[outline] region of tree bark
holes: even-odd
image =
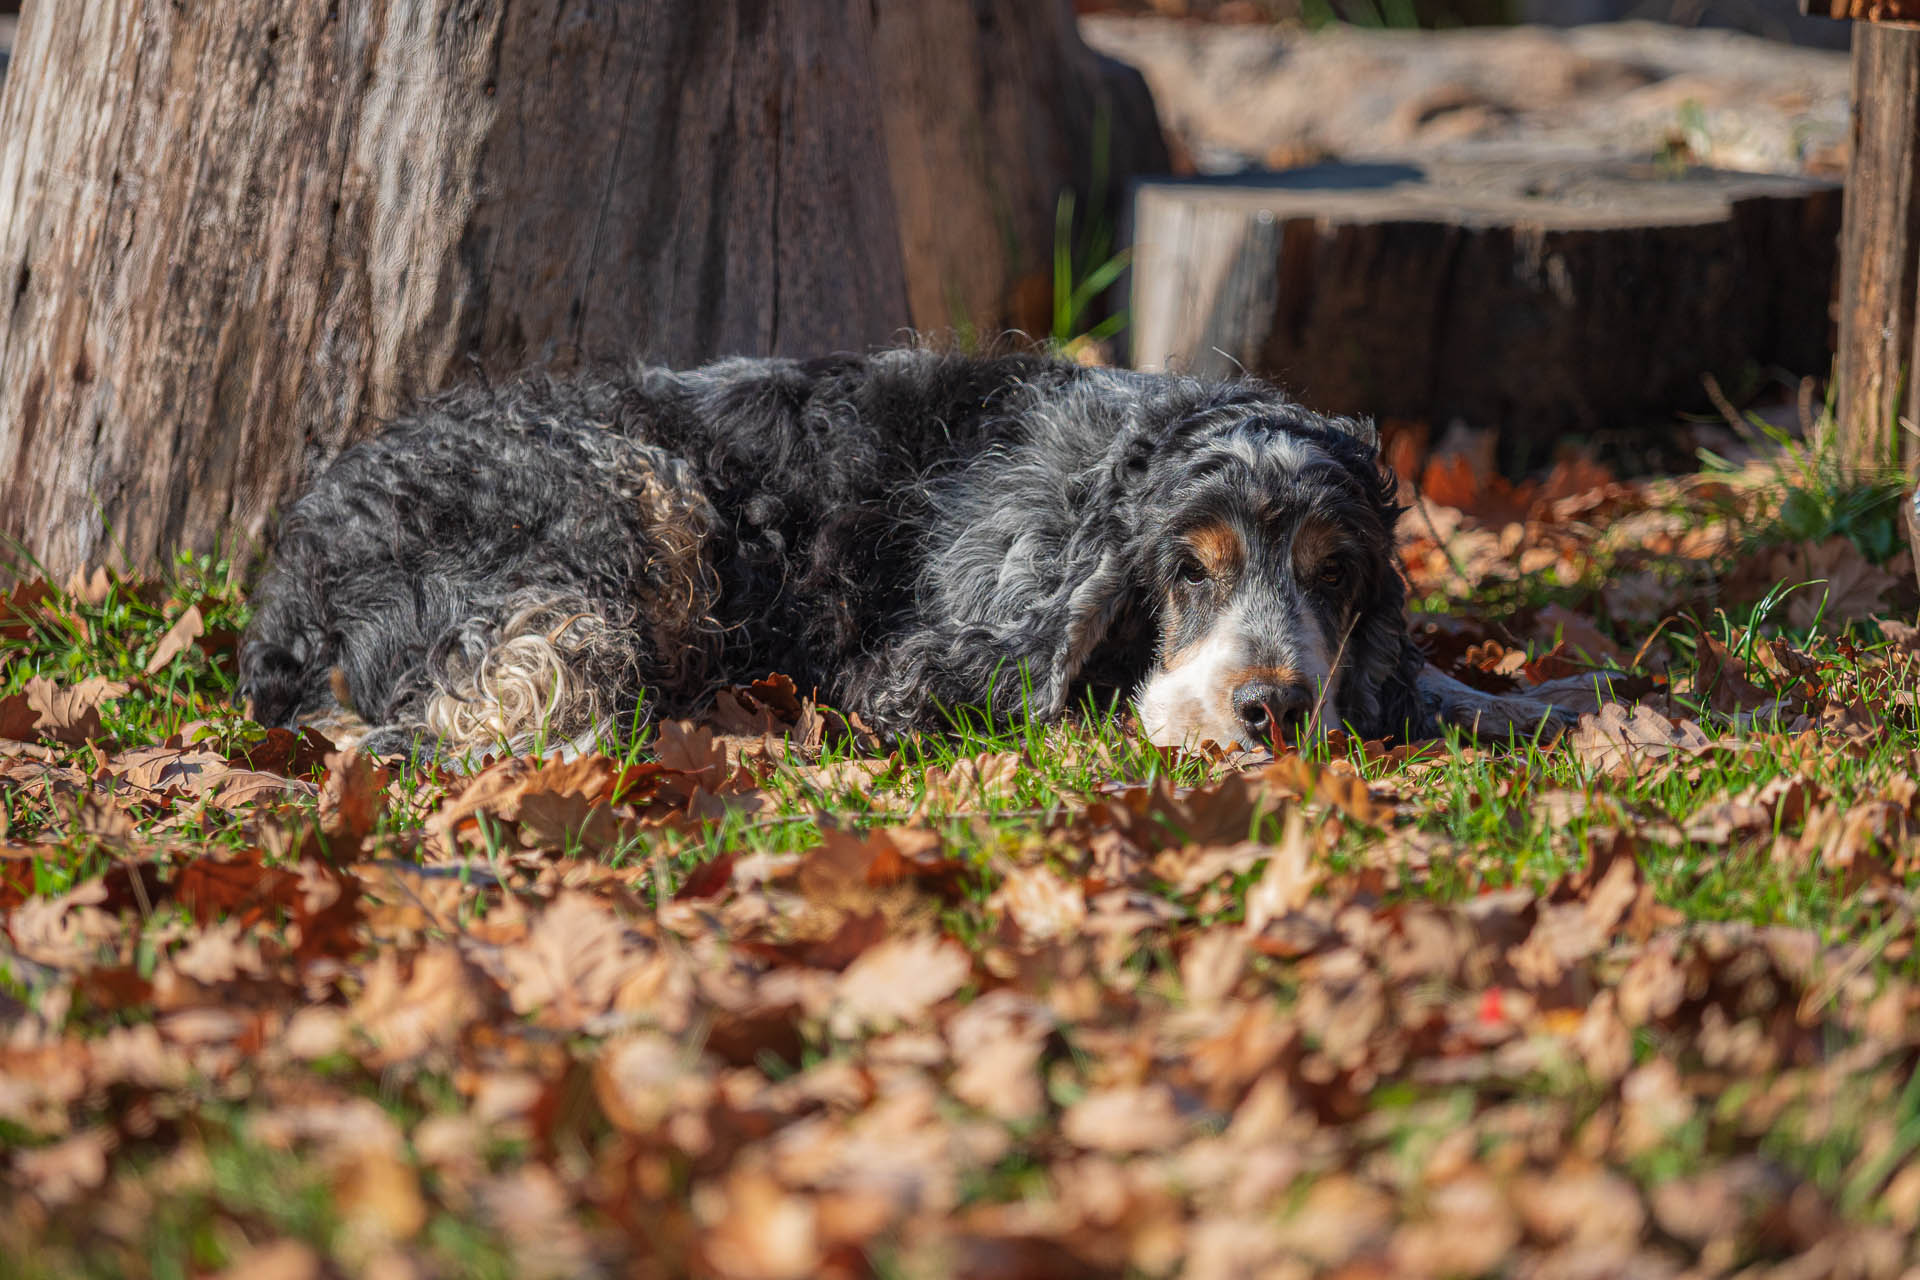
[[[257,543],[298,478],[414,398],[470,371],[640,355],[681,365],[722,354],[807,354],[879,344],[936,319],[934,276],[952,265],[928,231],[943,210],[982,206],[986,152],[968,168],[926,164],[890,119],[903,109],[963,135],[984,114],[985,89],[944,104],[898,101],[903,48],[990,60],[990,39],[858,0],[337,0],[238,0],[186,6],[164,0],[32,0],[0,106],[0,525],[57,574],[104,559],[144,568],[179,548]],[[988,264],[958,295],[990,325],[1018,312],[1007,300],[1052,224],[1037,225],[1032,197],[1010,212],[1013,235],[965,246]],[[1063,156],[1074,155],[1075,95],[1094,92],[1077,39],[1026,55],[1079,66],[1029,132]],[[1031,180],[1036,191],[1073,178],[1063,163]],[[921,191],[922,206],[904,219],[895,192]],[[1018,119],[1016,101],[991,104],[995,120]]]
[[[1879,468],[1902,460],[1900,416],[1912,416],[1908,382],[1915,342],[1915,292],[1920,283],[1920,103],[1920,30],[1863,23],[1856,25],[1853,42],[1853,136],[1847,177],[1841,257],[1835,402],[1842,454],[1852,466]]]
[[[1056,213],[1062,189],[1075,189],[1081,222],[1100,218],[1117,232],[1130,182],[1138,175],[1164,173],[1170,165],[1150,93],[1140,73],[1084,46],[1069,3],[1037,0],[897,0],[879,6],[876,48],[887,82],[885,124],[915,326],[991,336],[1004,328],[1045,336],[1050,322]]]
[[[1153,182],[1135,198],[1134,362],[1218,374],[1243,368],[1271,376],[1319,409],[1510,428],[1514,442],[1550,451],[1554,432],[1647,424],[1703,399],[1701,373],[1736,374],[1756,364],[1811,370],[1824,365],[1840,195],[1829,183],[1695,170],[1675,175],[1589,162],[1509,159],[1331,164],[1252,179]]]

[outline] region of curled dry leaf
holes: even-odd
[[[163,635],[145,665],[144,670],[148,676],[157,674],[169,665],[205,633],[205,622],[198,605],[190,605]]]
[[[1245,927],[1248,934],[1259,934],[1274,920],[1299,910],[1307,904],[1321,878],[1321,872],[1315,861],[1316,849],[1303,812],[1297,808],[1289,813],[1280,844],[1270,850],[1263,875],[1247,893],[1245,904]]]
[[[356,848],[373,833],[386,809],[387,791],[391,778],[390,772],[371,757],[357,750],[328,756],[325,761],[327,772],[319,797],[319,812],[323,830],[331,837]]]

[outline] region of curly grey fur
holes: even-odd
[[[733,359],[684,373],[652,368],[462,389],[437,398],[337,460],[289,510],[242,657],[242,689],[263,722],[290,723],[337,711],[340,688],[383,745],[416,737],[472,749],[480,726],[512,745],[535,714],[550,738],[574,736],[596,719],[631,715],[643,697],[676,710],[694,705],[716,684],[782,670],[888,735],[941,727],[944,708],[979,707],[996,716],[1060,716],[1081,685],[1129,691],[1154,667],[1170,537],[1196,501],[1334,512],[1365,566],[1339,604],[1351,634],[1338,715],[1367,735],[1419,732],[1426,723],[1414,686],[1420,663],[1401,616],[1403,589],[1392,562],[1393,482],[1380,470],[1370,426],[1309,413],[1267,385],[1084,368],[1032,353],[973,358],[916,349],[810,361]],[[572,615],[591,632],[520,646],[521,710],[492,720],[486,672],[515,637],[540,637]],[[1303,441],[1334,465],[1306,492],[1279,463]],[[553,655],[560,683],[528,676]]]

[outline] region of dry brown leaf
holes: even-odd
[[[421,1231],[429,1218],[429,1208],[421,1192],[419,1177],[410,1162],[387,1151],[364,1151],[345,1161],[336,1172],[332,1188],[334,1205],[342,1219],[342,1225],[358,1249],[371,1249],[411,1239]]]
[[[955,1065],[948,1087],[963,1101],[1008,1123],[1022,1123],[1041,1116],[1046,1103],[1038,1066],[1046,1037],[1057,1022],[1045,1005],[1013,991],[991,992],[965,1007],[950,1020],[947,1031]]]
[[[934,1005],[954,994],[967,980],[973,967],[967,953],[953,942],[929,935],[890,939],[866,951],[843,973],[834,990],[830,1026],[837,1037],[850,1038],[866,1030],[886,1029],[913,1021]]]
[[[584,894],[570,892],[562,894],[536,918],[525,941],[502,948],[500,960],[506,992],[516,1014],[535,1015],[540,1025],[569,1030],[588,1030],[609,1010],[621,986],[640,971],[648,956],[637,938],[630,937],[624,925],[598,901]]]
[[[743,1171],[729,1177],[715,1207],[704,1251],[706,1267],[723,1280],[811,1280],[820,1273],[821,1258],[815,1208],[809,1200],[787,1193],[774,1179],[763,1173]]]
[[[1069,1141],[1085,1149],[1116,1154],[1171,1149],[1187,1135],[1187,1126],[1178,1113],[1170,1090],[1161,1084],[1141,1087],[1108,1089],[1088,1096],[1071,1106],[1061,1118],[1061,1134]]]
[[[107,1179],[109,1155],[115,1143],[112,1133],[99,1129],[89,1129],[48,1146],[21,1150],[13,1157],[12,1172],[44,1204],[55,1207],[71,1204],[95,1191]]]
[[[1021,765],[1020,756],[1007,752],[983,754],[957,761],[950,767],[928,769],[924,776],[924,794],[914,813],[919,814],[980,810],[1003,797],[1011,790]]]
[[[354,1026],[372,1045],[368,1060],[381,1066],[418,1059],[429,1051],[450,1049],[464,1029],[487,1011],[476,984],[480,976],[464,962],[454,946],[442,944],[417,953],[405,967],[395,949],[383,950],[367,971],[364,989],[349,1010]]]
[[[1485,1274],[1509,1256],[1520,1237],[1520,1225],[1506,1197],[1485,1174],[1472,1173],[1427,1190],[1425,1218],[1402,1226],[1394,1235],[1390,1251],[1394,1268],[1400,1275],[1436,1277]]]
[[[1180,964],[1182,987],[1189,1001],[1202,1008],[1215,1006],[1230,994],[1243,972],[1248,953],[1246,938],[1242,933],[1227,927],[1220,927],[1201,934],[1191,942]]]
[[[76,603],[87,606],[96,606],[105,602],[111,594],[113,580],[105,566],[97,566],[90,572],[82,565],[73,569],[61,591]]]
[[[1295,809],[1289,813],[1280,844],[1271,849],[1262,877],[1248,890],[1245,901],[1245,929],[1248,934],[1260,934],[1272,921],[1304,908],[1323,875],[1316,863],[1316,848],[1302,811]]]
[[[1582,716],[1578,727],[1567,737],[1577,757],[1602,771],[1636,773],[1649,764],[1677,754],[1696,755],[1710,748],[1711,742],[1696,724],[1689,720],[1672,721],[1642,703],[1634,706],[1630,715],[1620,704],[1609,702],[1595,715]]]
[[[329,756],[325,760],[327,772],[319,797],[319,812],[323,830],[334,839],[344,841],[355,848],[373,833],[385,811],[391,774],[373,758],[357,750]]]
[[[509,822],[518,821],[530,797],[552,797],[561,802],[557,808],[563,816],[583,818],[589,810],[608,801],[620,776],[613,762],[604,756],[587,755],[571,761],[545,760],[528,757],[509,757],[476,774],[459,794],[448,799],[427,822],[428,831],[451,846],[458,834],[481,813]],[[557,821],[551,807],[541,811],[541,817]]]
[[[205,633],[205,622],[198,605],[190,605],[162,636],[144,667],[145,674],[152,676],[163,670]]]
[[[33,677],[27,681],[21,695],[34,715],[32,724],[22,727],[22,714],[16,705],[0,707],[0,729],[18,740],[31,740],[35,735],[67,745],[78,745],[104,737],[99,707],[128,693],[129,685],[99,677],[90,677],[71,687],[63,687],[45,677]]]
[[[1079,930],[1087,915],[1086,899],[1079,885],[1066,880],[1043,865],[1010,868],[989,902],[989,909],[1007,914],[1027,937],[1036,941],[1044,941],[1071,935]]]

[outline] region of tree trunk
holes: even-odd
[[[1853,45],[1853,135],[1847,178],[1842,242],[1838,349],[1834,366],[1836,415],[1844,458],[1852,465],[1871,468],[1900,462],[1900,415],[1912,415],[1907,384],[1915,337],[1915,298],[1920,260],[1920,30],[1861,23],[1855,27]]]
[[[1510,428],[1515,444],[1551,450],[1554,432],[1650,424],[1703,399],[1701,373],[1736,374],[1768,363],[1809,371],[1824,365],[1840,194],[1829,184],[1802,180],[1548,159],[1336,163],[1249,179],[1154,182],[1141,187],[1135,204],[1134,355],[1136,363],[1221,374],[1242,368],[1272,376],[1319,409]]]
[[[877,53],[887,77],[885,122],[915,326],[925,330],[955,330],[989,336],[1004,328],[1045,336],[1049,330],[1057,206],[1063,188],[1076,189],[1082,231],[1092,218],[1117,233],[1129,184],[1136,175],[1166,172],[1169,162],[1150,94],[1139,71],[1089,50],[1081,41],[1070,4],[1046,0],[895,0],[878,6]]]
[[[0,106],[0,281],[7,304],[0,344],[0,524],[56,574],[106,558],[146,567],[180,546],[257,542],[298,478],[413,398],[463,375],[470,361],[499,373],[525,363],[643,356],[680,364],[728,353],[807,354],[887,342],[909,325],[948,322],[939,242],[927,232],[943,210],[991,205],[984,151],[970,167],[927,164],[891,119],[915,111],[961,136],[988,109],[1016,121],[1022,105],[956,89],[936,107],[896,98],[902,49],[973,58],[986,76],[995,41],[958,23],[976,7],[956,1],[946,27],[912,6],[845,0],[337,0],[238,0],[186,6],[164,0],[31,0]],[[1007,300],[1052,232],[1033,213],[1038,194],[1008,211],[1009,236],[965,246],[988,267],[954,295],[991,325],[1020,312]],[[1029,132],[1061,162],[1030,179],[1036,193],[1073,179],[1074,120],[1092,116],[1089,58],[1068,27],[1038,27],[1063,43],[1027,55],[1071,70]],[[924,192],[922,207],[903,220],[895,190]]]

